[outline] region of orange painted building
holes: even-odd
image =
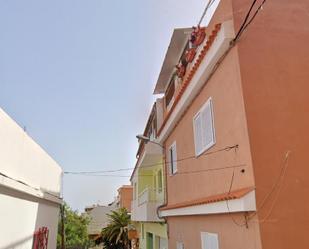
[[[129,211],[127,212],[131,212],[131,205],[133,194],[133,187],[130,185],[122,185],[118,190],[117,202],[117,206],[120,208],[125,208]]]
[[[237,40],[234,40],[238,33],[253,1],[243,0],[213,0],[204,20],[206,29],[176,29],[173,34],[154,93],[163,95],[163,122],[156,130],[156,142],[163,145],[165,153],[165,184],[166,196],[164,206],[160,208],[160,214],[167,222],[169,248],[214,249],[272,249],[309,248],[307,233],[309,229],[309,201],[307,197],[309,186],[306,150],[309,146],[308,132],[309,122],[309,69],[309,50],[306,46],[309,42],[309,2],[305,0],[267,0],[262,8],[258,8],[263,1],[256,1],[248,20],[257,13]]]

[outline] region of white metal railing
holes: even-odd
[[[156,189],[147,187],[147,188],[144,189],[138,196],[138,205],[141,205],[148,202],[153,202],[157,201],[157,191]]]

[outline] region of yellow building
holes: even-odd
[[[165,186],[164,167],[163,148],[160,144],[156,143],[156,129],[162,121],[162,119],[159,114],[162,113],[159,107],[163,105],[157,104],[161,102],[160,98],[154,105],[146,126],[145,133],[141,136],[139,136],[139,148],[137,154],[137,164],[131,177],[131,181],[133,188],[133,195],[131,219],[133,221],[138,232],[139,242],[139,248],[144,249],[167,249],[167,228],[164,219],[158,217],[158,208],[165,203]]]

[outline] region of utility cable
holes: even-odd
[[[240,164],[236,165],[232,165],[221,167],[204,169],[200,170],[189,171],[179,172],[175,173],[175,175],[180,175],[193,174],[207,172],[213,171],[217,171],[231,169],[247,167],[247,165],[245,164]],[[97,174],[81,174],[82,176],[101,177],[131,177],[128,175],[115,175]],[[152,174],[141,174],[137,176],[140,177],[150,177],[154,175]],[[167,176],[171,175],[173,174],[163,173],[162,172],[162,176],[168,175]]]
[[[206,6],[200,19],[198,23],[198,26],[200,26],[203,20],[206,15],[206,14],[209,9],[213,4],[216,0],[209,0],[207,5]]]
[[[253,21],[259,12],[263,7],[266,2],[266,0],[263,0],[263,1],[258,7],[251,18],[250,18],[248,22],[248,19],[250,16],[252,10],[256,2],[257,1],[254,1],[245,19],[234,40],[234,42],[239,39],[242,34],[248,27]]]
[[[257,1],[258,0],[254,0],[251,5],[248,12],[247,13],[245,18],[238,32],[235,37],[234,41],[238,40],[242,33],[243,29],[247,23],[248,18],[249,19],[251,12]]]
[[[238,143],[237,145],[229,146],[216,150],[201,154],[199,157],[193,156],[186,157],[176,160],[171,161],[167,161],[164,163],[169,164],[184,161],[192,159],[196,159],[200,157],[208,156],[217,153],[226,151],[224,152],[226,152],[239,147]],[[111,173],[123,171],[133,170],[135,168],[124,168],[122,169],[113,170],[99,171],[85,171],[75,172],[65,171],[64,174],[90,174],[107,173]],[[149,164],[143,165],[143,168],[145,168],[163,165],[163,161],[159,163]]]

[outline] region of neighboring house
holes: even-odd
[[[307,233],[309,225],[308,199],[309,175],[307,152],[309,145],[308,133],[309,121],[309,72],[308,68],[309,60],[309,30],[305,24],[309,22],[309,3],[305,0],[279,0],[267,1],[235,45],[231,43],[238,32],[253,1],[235,0],[214,0],[205,17],[206,29],[195,29],[191,37],[187,29],[176,29],[173,34],[154,93],[163,95],[163,101],[155,103],[155,110],[163,110],[163,121],[157,126],[150,126],[155,115],[150,117],[144,135],[165,148],[165,167],[159,165],[163,158],[154,143],[140,143],[137,165],[131,179],[134,187],[132,218],[143,225],[140,237],[149,242],[153,241],[155,232],[148,229],[148,225],[152,226],[161,221],[155,214],[155,210],[163,201],[158,196],[156,174],[160,169],[165,169],[166,183],[166,193],[165,206],[160,208],[160,215],[167,220],[169,240],[169,248],[176,249],[190,248],[199,249],[272,249],[309,248]],[[251,15],[253,16],[258,6],[262,1],[257,1]],[[140,243],[140,248],[154,248],[147,245]],[[148,132],[155,127],[155,133]],[[205,31],[207,39],[202,39]]]
[[[161,125],[163,119],[161,105],[161,101],[159,98],[153,107],[150,115],[143,135],[150,138],[151,141],[147,142],[140,140],[139,148],[137,154],[138,158],[135,169],[131,177],[131,182],[133,186],[133,197],[131,214],[131,218],[135,225],[139,235],[139,243],[134,242],[134,244],[139,244],[140,248],[155,249],[167,249],[167,228],[164,219],[158,217],[158,209],[164,202],[165,186],[163,168],[163,151],[161,146],[152,142],[156,139],[157,127]]]
[[[118,191],[117,202],[117,207],[120,208],[126,208],[129,213],[131,213],[131,206],[133,191],[133,187],[130,185],[123,185],[116,191]]]
[[[21,248],[31,248],[38,249],[42,248],[55,249],[57,233],[59,208],[62,201],[60,197],[62,170],[58,164],[36,143],[29,137],[25,131],[21,128],[0,108],[0,211],[1,215],[0,228],[0,249]],[[41,240],[46,247],[37,242]]]
[[[102,229],[106,227],[109,223],[109,219],[107,215],[108,214],[112,211],[116,209],[117,209],[114,205],[110,206],[94,205],[85,208],[85,212],[88,216],[90,218],[90,222],[88,226],[88,234],[90,239],[94,241],[98,240],[101,236]]]

